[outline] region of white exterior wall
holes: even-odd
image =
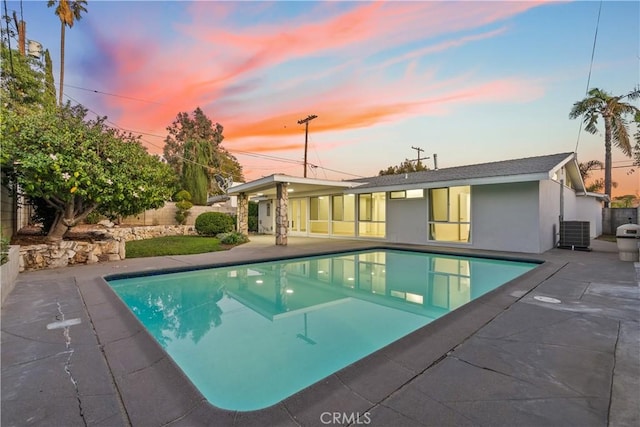
[[[546,251],[554,247],[559,238],[560,204],[560,193],[561,183],[550,180],[540,181],[540,189],[539,193],[540,203],[539,209],[540,217],[540,225],[539,238],[540,252]],[[567,221],[575,216],[575,195],[574,191],[567,187],[563,187],[564,211],[564,217]]]
[[[596,238],[602,234],[602,203],[594,197],[584,196],[578,196],[576,199],[576,210],[575,219],[579,221],[590,221],[590,238]]]
[[[275,205],[274,200],[263,200],[258,202],[258,234],[275,234]],[[267,204],[271,205],[270,206],[270,216],[267,216]]]
[[[540,253],[547,249],[541,249],[540,244],[539,228],[540,220],[538,197],[539,182],[527,182],[503,184],[472,186],[471,191],[471,217],[472,247],[478,249],[520,252],[529,253]]]
[[[427,208],[428,204],[426,198],[416,199],[386,199],[386,240],[390,242],[396,242],[418,244],[428,244],[428,212]],[[425,195],[429,192],[425,189]]]

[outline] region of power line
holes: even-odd
[[[232,154],[236,153],[242,155],[280,162],[286,163],[290,163],[298,165],[303,164],[300,160],[296,160],[287,158],[233,149],[225,149]],[[108,119],[104,120],[118,129],[125,132],[162,138],[165,136],[123,128],[114,122]],[[319,166],[313,164],[309,164],[310,166],[337,173],[361,178],[363,176]],[[205,168],[209,168],[209,166],[201,164],[190,159],[184,158],[183,156],[175,155],[179,159]],[[156,148],[163,150],[165,148],[145,139],[140,138],[141,141]],[[66,93],[63,95],[70,100],[80,105],[82,105],[79,101],[70,96]],[[99,117],[102,116],[95,111],[85,106],[86,109]]]
[[[84,88],[67,84],[66,86],[76,89],[95,93],[114,97],[132,100],[159,105],[168,105],[166,104],[155,101],[153,101],[137,98],[121,95],[109,93],[93,89]]]
[[[598,13],[595,31],[592,49],[590,64],[587,82],[586,88],[585,95],[588,95],[593,65],[595,53],[596,44],[598,32],[601,13],[603,1],[601,0],[600,1]],[[574,152],[577,153],[580,140],[581,133],[582,127],[582,123],[580,123],[576,144]]]

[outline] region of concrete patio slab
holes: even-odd
[[[271,407],[259,411],[241,412],[223,410],[210,405],[101,278],[108,274],[147,271],[162,268],[189,268],[368,248],[380,245],[366,241],[290,238],[288,247],[274,247],[272,237],[257,236],[252,242],[222,253],[140,259],[19,274],[17,285],[2,307],[2,426],[310,426],[337,425],[409,426],[484,425],[634,426],[640,424],[640,295],[637,268],[633,263],[619,261],[613,243],[593,241],[593,253],[555,249],[536,257],[547,262],[512,282],[472,302]],[[531,255],[461,251],[468,255],[522,257],[531,259]],[[555,298],[559,303],[551,303],[537,297]],[[425,247],[405,246],[412,249],[429,250]]]

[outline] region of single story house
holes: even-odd
[[[238,230],[247,232],[249,199],[259,203],[259,233],[275,234],[276,245],[286,245],[288,236],[371,239],[387,242],[531,253],[541,253],[557,246],[561,221],[588,221],[589,237],[594,238],[602,232],[602,202],[607,196],[587,192],[580,174],[575,153],[564,153],[409,173],[340,181],[305,178],[276,174],[230,188],[229,195],[238,196]]]

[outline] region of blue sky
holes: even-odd
[[[225,146],[243,165],[247,180],[277,172],[295,175],[303,174],[304,128],[295,122],[313,113],[319,117],[310,123],[309,162],[319,167],[310,169],[309,176],[334,179],[375,175],[379,170],[417,156],[412,146],[423,148],[427,157],[437,152],[439,168],[575,150],[580,123],[567,117],[573,103],[585,96],[600,1],[565,2],[501,1],[345,2],[220,2],[88,1],[88,12],[67,33],[64,99],[79,102],[123,128],[140,133],[151,152],[160,153],[167,128],[178,113],[202,107],[208,116],[224,126]],[[640,5],[634,1],[603,1],[589,87],[599,87],[613,94],[625,94],[640,84]],[[37,40],[50,50],[54,64],[54,76],[58,79],[60,22],[44,1],[22,1],[22,15],[27,24],[27,38]],[[604,159],[603,136],[580,133],[578,160]],[[615,194],[640,193],[640,171],[629,175],[626,168],[614,168],[614,181],[621,183]],[[614,149],[614,167],[632,163]],[[20,12],[20,2],[8,1],[8,9]]]

